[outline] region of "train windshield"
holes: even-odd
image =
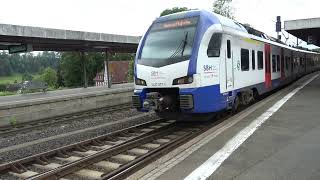
[[[152,26],[148,35],[146,38],[144,46],[140,57],[137,64],[147,65],[148,66],[159,67],[183,61],[190,59],[193,43],[197,25],[198,17],[191,17],[193,18],[188,18],[168,21],[159,23],[156,23]]]

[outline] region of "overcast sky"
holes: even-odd
[[[43,27],[84,31],[131,35],[137,35],[141,36],[152,22],[164,9],[175,7],[175,6],[211,10],[212,6],[213,0],[119,0],[56,0],[52,1],[40,0],[0,0],[1,11],[0,12],[0,23]],[[275,20],[277,15],[282,16],[282,20],[287,20],[307,18],[320,17],[319,8],[320,3],[319,0],[233,0],[232,6],[233,6],[236,18],[239,22],[248,23],[259,30],[276,37],[275,28]]]

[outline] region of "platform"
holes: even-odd
[[[3,106],[17,104],[28,103],[43,100],[55,99],[63,97],[67,98],[68,97],[75,97],[84,96],[92,94],[99,94],[99,93],[108,91],[112,92],[116,91],[120,89],[128,88],[133,89],[133,84],[131,83],[126,83],[122,84],[117,84],[113,85],[109,88],[105,86],[99,86],[84,88],[78,88],[61,90],[49,91],[45,93],[41,92],[23,94],[8,96],[4,96],[0,97],[0,106]]]
[[[308,179],[320,179],[320,143],[320,77],[318,72],[307,75],[286,88],[281,90],[276,93],[253,105],[236,115],[224,121],[212,129],[153,163],[136,174],[131,178],[168,180],[173,179],[185,179],[189,180],[198,179],[237,179],[246,180],[295,179],[299,180]]]
[[[42,119],[82,111],[104,107],[114,106],[131,102],[131,97],[133,93],[133,83],[127,83],[123,84],[114,85],[110,88],[103,86],[99,87],[81,88],[63,90],[51,91],[44,93],[42,92],[0,97],[0,127],[3,126]]]

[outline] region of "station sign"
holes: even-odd
[[[9,50],[9,54],[18,53],[29,52],[33,51],[32,45],[30,44],[24,44],[20,45],[13,45],[8,47]]]
[[[315,44],[314,39],[314,37],[310,35],[307,37],[307,44]]]

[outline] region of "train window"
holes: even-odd
[[[281,56],[277,55],[277,72],[281,71],[280,70],[280,57]]]
[[[259,70],[263,69],[263,52],[262,51],[258,51],[257,56],[258,54],[258,68]]]
[[[289,57],[287,55],[285,58],[285,63],[286,61],[285,65],[286,63],[286,70],[290,69],[289,68]]]
[[[272,55],[272,72],[276,72],[276,56],[274,55]]]
[[[252,50],[252,70],[255,70],[255,52],[256,51]]]
[[[247,49],[241,49],[241,70],[244,71],[248,71],[249,69],[249,50]]]
[[[227,58],[229,58],[230,60],[231,56],[231,41],[229,40],[227,40]]]
[[[209,43],[207,51],[207,56],[210,57],[220,57],[220,52],[221,42],[222,34],[220,33],[214,33],[211,38],[209,42]]]

